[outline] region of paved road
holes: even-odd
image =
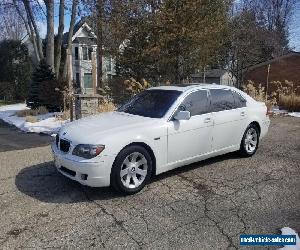
[[[240,233],[275,234],[280,227],[289,226],[300,232],[300,119],[284,117],[273,119],[269,135],[261,144],[257,154],[251,158],[240,158],[235,154],[230,154],[188,166],[162,175],[156,178],[139,194],[125,197],[118,195],[109,188],[92,188],[84,187],[63,177],[55,171],[49,146],[30,148],[0,152],[0,245],[3,249],[24,248],[45,248],[140,249],[234,249],[239,248],[239,237]]]
[[[7,151],[15,150],[19,150],[28,148],[44,146],[51,144],[49,143],[54,139],[49,136],[30,133],[25,133],[19,130],[15,127],[7,124],[8,123],[4,123],[0,118],[0,152]]]

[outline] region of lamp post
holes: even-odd
[[[270,64],[268,64],[267,72],[267,76],[266,91],[266,101],[267,103],[268,92],[269,78],[270,68]]]

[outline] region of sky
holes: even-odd
[[[293,15],[290,21],[289,29],[290,33],[289,35],[290,45],[291,49],[300,52],[300,0],[297,0]],[[57,33],[58,23],[59,4],[59,0],[55,0],[55,33]],[[46,23],[45,21],[43,22],[39,22],[40,31],[42,37],[45,37],[46,33]],[[70,20],[70,15],[69,11],[66,11],[65,16],[65,32],[68,31],[69,24]],[[38,0],[39,2],[43,4],[43,0]],[[80,17],[76,18],[80,20]],[[68,7],[71,8],[71,6]]]
[[[296,51],[300,52],[300,1],[298,0],[295,7],[293,16],[290,22],[290,47]]]

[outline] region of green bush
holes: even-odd
[[[0,42],[0,99],[3,99],[13,101],[24,101],[27,95],[28,88],[30,80],[32,67],[30,59],[28,52],[27,47],[19,41],[13,40],[4,40]]]
[[[56,79],[54,74],[51,69],[43,59],[39,65],[33,74],[32,81],[29,89],[29,93],[27,101],[27,106],[33,109],[36,109],[41,106],[45,106],[49,111],[58,111],[62,110],[63,106],[63,99],[62,92],[56,89],[62,89],[66,86],[66,82],[60,79]]]

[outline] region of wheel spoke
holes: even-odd
[[[126,165],[127,168],[129,163],[130,163],[129,159],[129,155],[128,157],[126,157],[125,161],[124,159],[123,165]]]
[[[140,185],[140,181],[138,179],[136,175],[133,175],[132,177],[134,184],[135,188],[136,187]]]
[[[124,168],[126,169],[121,170],[120,175],[122,179],[127,173],[128,175],[128,168]]]
[[[137,174],[142,176],[145,177],[146,177],[147,173],[147,170],[142,170],[144,169],[137,168],[136,171]]]
[[[125,186],[129,188],[130,182],[130,178],[132,178],[128,175],[127,175],[125,183]]]
[[[136,166],[139,167],[142,165],[146,164],[147,162],[145,158],[142,158],[142,159],[136,162]]]

